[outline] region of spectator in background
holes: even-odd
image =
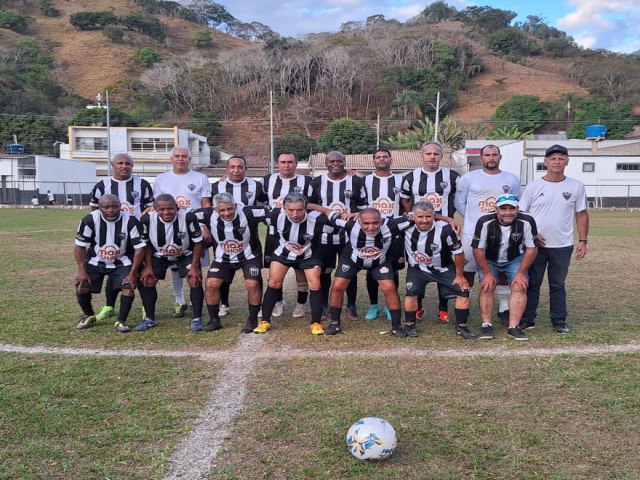
[[[38,206],[40,205],[38,197],[35,195],[34,195],[31,200],[31,204],[34,206]]]

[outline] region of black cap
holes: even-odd
[[[554,153],[562,153],[560,154],[568,155],[568,151],[566,147],[556,144],[557,145],[553,145],[546,149],[545,153],[545,157],[547,157],[553,154]]]

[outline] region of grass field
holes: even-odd
[[[345,334],[334,337],[311,337],[305,319],[278,318],[271,333],[261,338],[254,374],[249,375],[243,412],[236,418],[207,478],[241,479],[320,478],[479,478],[636,478],[640,470],[637,408],[640,396],[639,353],[582,356],[571,353],[582,347],[637,344],[640,332],[640,310],[635,283],[639,261],[640,214],[636,212],[592,212],[588,258],[573,263],[568,281],[571,335],[559,336],[549,327],[546,296],[542,298],[537,326],[526,345],[508,340],[502,327],[493,341],[463,341],[454,334],[452,326],[423,321],[418,339],[398,340],[389,336],[386,320],[345,322]],[[220,361],[206,354],[239,355],[239,328],[246,314],[246,298],[239,282],[232,290],[232,314],[223,320],[227,328],[215,333],[190,333],[188,319],[169,319],[172,301],[168,285],[161,285],[158,312],[161,327],[142,333],[116,335],[110,321],[81,333],[74,328],[80,313],[73,292],[73,235],[83,211],[43,209],[0,209],[0,298],[0,343],[9,346],[105,349],[115,355],[106,357],[0,353],[1,390],[0,445],[0,478],[161,478],[168,473],[168,459],[206,403],[207,394],[217,384]],[[358,462],[345,449],[345,433],[353,421],[363,416],[380,416],[390,421],[398,432],[400,448],[390,460],[377,464]],[[114,353],[126,349],[193,352],[192,358],[124,357]],[[285,290],[288,313],[295,302],[295,284]],[[427,298],[429,318],[435,317],[435,288]],[[475,300],[471,315],[472,330],[480,327]],[[362,315],[368,306],[363,285],[358,306]],[[548,349],[565,349],[567,355],[547,357]],[[94,307],[99,307],[104,299],[94,296]]]

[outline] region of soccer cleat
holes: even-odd
[[[110,306],[103,306],[100,311],[96,316],[95,314],[95,320],[100,321],[102,321],[114,316],[115,314],[114,307]]]
[[[358,319],[358,314],[357,310],[356,305],[352,304],[347,304],[346,309],[346,315],[348,320],[355,321]]]
[[[521,321],[518,326],[521,330],[526,331],[524,330],[534,329],[535,327],[535,323],[530,321]]]
[[[96,316],[92,315],[83,315],[80,320],[78,324],[76,326],[77,329],[84,329],[89,328],[95,325],[96,323]]]
[[[181,305],[177,303],[176,303],[174,307],[173,319],[174,318],[179,318],[184,317],[185,313],[187,309],[187,304]]]
[[[275,303],[275,305],[272,312],[272,317],[280,317],[283,315],[284,311],[285,302],[284,301],[280,301]]]
[[[497,316],[503,326],[508,326],[509,324],[509,310],[506,310],[502,312],[498,311]]]
[[[424,308],[419,308],[416,312],[416,319],[417,321],[421,321],[424,314]]]
[[[263,320],[261,321],[260,321],[257,327],[253,329],[253,332],[259,334],[264,334],[271,329],[271,323],[267,321]]]
[[[385,305],[385,309],[384,307],[383,311],[386,317],[387,321],[391,321],[391,314],[389,309]]]
[[[146,317],[143,321],[136,326],[134,328],[135,331],[145,331],[149,329],[157,326],[157,322],[154,320],[147,318]]]
[[[214,319],[216,320],[211,320],[207,325],[202,328],[203,331],[209,332],[219,330],[223,328],[223,327],[219,319]]]
[[[465,339],[475,339],[476,335],[472,332],[470,331],[466,325],[457,325],[456,328],[456,333]]]
[[[126,333],[130,332],[130,328],[128,324],[125,322],[117,321],[114,323],[114,327],[116,331],[122,333]]]
[[[300,318],[306,316],[307,313],[306,308],[304,304],[297,303],[295,307],[292,312],[292,317],[295,318]]]
[[[195,318],[197,319],[192,319],[191,323],[191,327],[190,327],[192,331],[196,332],[203,331],[202,320],[201,318]]]
[[[323,327],[321,323],[312,323],[310,326],[311,333],[314,335],[324,335],[325,333],[324,327]]]
[[[508,335],[512,338],[519,341],[528,341],[529,339],[526,335],[520,328],[516,326],[508,329]]]
[[[253,331],[257,326],[257,322],[250,322],[248,319],[247,321],[243,326],[241,329],[241,333],[246,333],[244,334],[252,333]]]
[[[219,308],[219,317],[223,317],[228,315],[230,311],[230,307],[228,305],[222,304],[221,304]]]
[[[405,329],[401,326],[399,327],[391,330],[391,333],[394,337],[399,338],[406,338],[408,335]]]
[[[563,323],[557,323],[553,325],[553,327],[557,333],[563,334],[567,334],[570,333],[570,329],[567,327],[566,323],[562,322]]]
[[[443,311],[439,310],[438,313],[438,323],[445,323],[443,324],[449,323],[449,315],[447,311]]]
[[[407,324],[405,326],[405,331],[408,337],[412,337],[413,338],[418,337],[417,326],[418,325],[414,322],[415,323]]]
[[[339,333],[342,331],[340,322],[332,321],[328,326],[325,332],[326,335],[335,335]]]
[[[482,339],[492,339],[494,338],[493,333],[493,329],[491,324],[482,324],[479,338]]]
[[[368,310],[365,316],[365,320],[372,321],[370,320],[375,320],[378,316],[380,312],[379,306],[377,304],[375,305],[371,305]]]

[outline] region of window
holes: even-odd
[[[175,145],[173,138],[131,138],[130,142],[130,150],[137,152],[158,152],[163,153],[170,152]]]
[[[547,167],[543,164],[545,163],[537,163],[536,166],[536,170],[539,171],[547,171]]]
[[[35,179],[36,173],[35,162],[35,158],[29,158],[25,159],[18,159],[18,173],[19,179],[24,180],[31,180]]]
[[[76,150],[93,151],[104,151],[108,150],[107,137],[76,137],[75,142],[75,146]]]
[[[583,162],[582,167],[582,171],[586,173],[591,173],[595,172],[595,163],[591,162]]]
[[[616,166],[616,171],[620,172],[621,171],[640,171],[640,163],[617,163]]]

